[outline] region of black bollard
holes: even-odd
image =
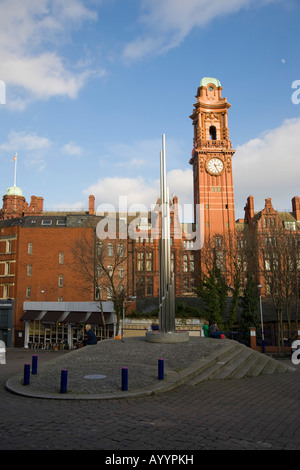
[[[26,364],[28,363],[24,364],[24,372],[23,385],[29,385],[30,381],[30,364]]]
[[[122,370],[122,391],[127,391],[128,389],[128,369],[127,367],[123,367]]]
[[[37,355],[33,355],[32,358],[32,375],[36,375],[37,373],[38,357]]]
[[[164,360],[162,359],[158,359],[158,380],[164,380]]]
[[[68,370],[64,369],[62,370],[61,371],[61,380],[60,393],[67,393],[67,380]]]

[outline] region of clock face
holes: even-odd
[[[209,173],[213,175],[218,175],[223,171],[224,165],[222,161],[218,158],[211,158],[207,163],[206,167]]]

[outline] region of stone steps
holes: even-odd
[[[190,385],[196,385],[202,382],[213,379],[240,379],[244,377],[255,377],[264,374],[284,373],[289,372],[295,372],[294,368],[288,364],[284,364],[266,355],[251,349],[233,340],[225,349],[218,350],[205,360],[199,362],[199,366],[194,374],[186,383]]]

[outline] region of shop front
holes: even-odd
[[[98,302],[24,302],[23,308],[24,313],[21,319],[25,324],[25,332],[24,347],[35,349],[59,349],[66,348],[73,349],[81,346],[85,333],[85,325],[90,324],[96,335],[98,341],[115,336],[116,320],[112,302],[102,302],[103,314],[101,313]]]

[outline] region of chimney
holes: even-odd
[[[296,196],[292,198],[292,210],[294,214],[295,219],[298,221],[300,221],[300,197],[298,196]]]
[[[89,215],[94,215],[95,211],[95,197],[92,195],[90,195],[89,198]]]
[[[249,196],[247,199],[247,202],[245,208],[244,207],[245,213],[245,221],[246,223],[250,223],[252,220],[254,216],[254,200],[253,196]]]

